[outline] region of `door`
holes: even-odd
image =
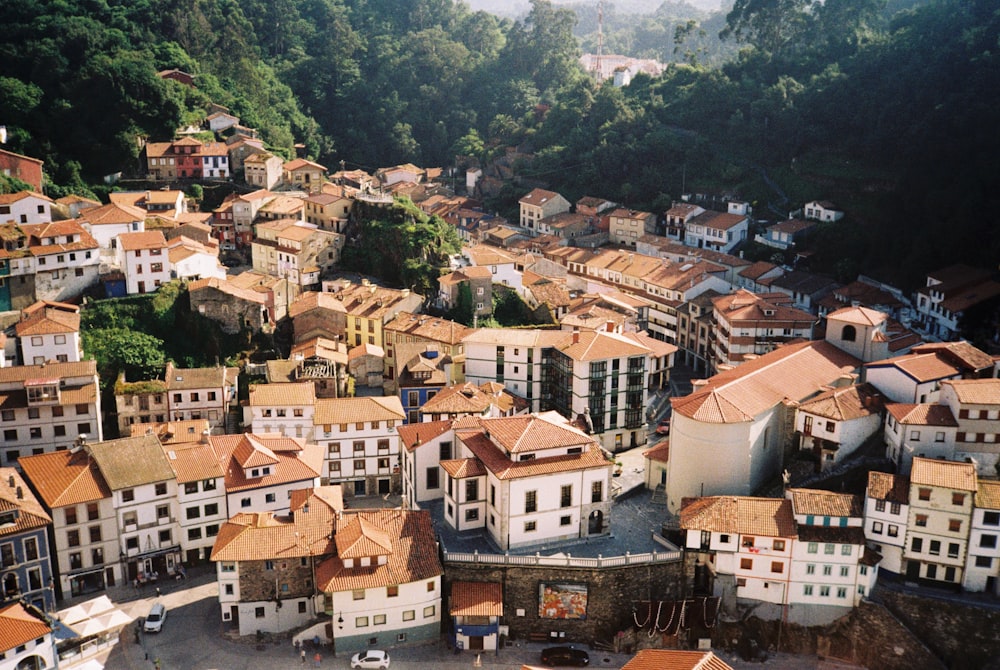
[[[390,494],[390,479],[378,479],[378,493],[381,495]]]
[[[112,567],[107,567],[105,571],[105,576],[106,586],[110,587],[115,585],[115,580],[114,571]]]
[[[907,561],[906,574],[907,579],[914,580],[919,579],[920,573],[920,563],[917,561]]]
[[[483,636],[469,636],[469,649],[473,651],[482,651],[484,648],[484,640]]]
[[[354,481],[354,496],[362,496],[366,495],[366,483],[364,479]]]

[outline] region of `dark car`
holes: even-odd
[[[584,667],[589,665],[589,654],[585,651],[565,646],[545,648],[541,653],[541,660],[542,664],[550,666],[573,666]]]
[[[656,427],[655,432],[660,435],[668,435],[670,431],[670,418],[665,418],[660,421]]]

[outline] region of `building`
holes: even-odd
[[[147,212],[141,208],[130,205],[110,204],[85,210],[78,221],[97,243],[103,254],[113,257],[119,235],[126,233],[144,232]]]
[[[688,246],[729,253],[738,245],[746,239],[749,227],[749,219],[747,211],[738,207],[738,203],[730,203],[728,212],[703,211],[688,218],[684,226],[683,243]]]
[[[756,235],[754,239],[757,243],[784,251],[795,249],[807,235],[810,229],[816,226],[815,222],[798,219],[791,219],[766,227],[764,235]]]
[[[934,459],[917,458],[913,459],[910,475],[909,504],[906,541],[903,550],[903,569],[907,580],[940,586],[961,587],[967,562],[969,536],[978,484],[974,465]]]
[[[299,343],[311,340],[316,337],[321,337],[335,341],[346,337],[347,323],[347,313],[342,299],[331,293],[304,290],[288,308],[288,313],[292,320],[295,342]]]
[[[4,465],[14,466],[22,456],[69,448],[80,434],[102,440],[100,392],[95,361],[88,360],[79,362],[51,363],[0,368],[0,397],[2,401],[0,412],[0,425],[4,439],[2,449]]]
[[[336,195],[332,193],[322,192],[307,196],[304,200],[305,209],[303,218],[306,222],[317,226],[322,230],[340,234],[344,233],[354,204],[354,200],[344,195]]]
[[[499,623],[504,613],[501,583],[456,581],[451,583],[450,595],[448,601],[455,646],[459,649],[467,649],[471,651],[494,651],[499,649]]]
[[[445,356],[432,344],[403,344],[395,345],[395,354],[400,366],[396,380],[396,384],[407,424],[419,421],[419,413],[426,402],[434,398],[448,383],[453,376],[452,371],[453,363],[449,357]]]
[[[401,477],[399,465],[400,446],[397,430],[404,422],[406,417],[398,396],[380,397],[336,398],[322,399],[316,402],[313,433],[315,441],[323,448],[324,458],[323,477],[331,484],[342,484],[346,496],[387,495],[401,490]]]
[[[97,282],[101,258],[97,242],[77,220],[68,220],[45,224],[20,224],[20,230],[26,237],[25,242],[31,257],[14,258],[10,261],[11,283],[15,283],[13,277],[18,276],[19,281],[33,282],[33,294],[29,302],[37,300],[64,301],[78,297],[88,288]],[[9,292],[13,307],[25,306],[17,299],[20,287],[11,286]]]
[[[47,223],[52,221],[51,212],[53,201],[42,193],[31,191],[21,191],[16,193],[0,194],[0,222],[9,222],[25,224]]]
[[[335,555],[325,559],[316,566],[316,583],[324,595],[324,612],[330,616],[334,650],[350,651],[371,647],[412,644],[438,640],[441,632],[443,599],[442,580],[443,575],[429,511],[367,510],[346,510],[337,516],[334,528]]]
[[[927,275],[926,286],[916,291],[915,305],[920,322],[914,326],[934,338],[946,341],[954,340],[960,338],[959,325],[963,315],[970,309],[986,304],[995,304],[1000,292],[1000,282],[995,281],[993,272],[987,269],[975,268],[962,264],[957,264],[936,271]]]
[[[43,191],[44,180],[43,167],[44,163],[42,160],[0,149],[0,172],[8,177],[13,177],[30,185],[33,191],[40,193]]]
[[[662,649],[641,649],[623,666],[622,670],[663,670],[667,668],[671,670],[732,670],[732,667],[710,651],[693,651]]]
[[[474,332],[472,328],[446,319],[408,312],[398,312],[394,318],[383,325],[385,362],[384,375],[390,389],[394,388],[391,382],[396,378],[399,365],[395,347],[400,344],[417,343],[435,346],[442,356],[450,357],[452,362],[450,384],[464,382],[465,349],[462,341],[465,336]]]
[[[299,158],[284,163],[282,170],[282,180],[286,186],[300,189],[309,193],[319,193],[326,178],[327,168],[316,163]]]
[[[301,627],[324,614],[323,601],[316,579],[318,562],[335,554],[334,530],[337,516],[344,510],[338,487],[309,487],[290,491],[289,512],[283,516],[272,512],[243,512],[235,514],[223,524],[212,550],[211,560],[216,563],[221,620],[238,625],[241,636],[260,631],[281,632]]]
[[[179,524],[180,514],[175,473],[155,434],[81,445],[96,464],[110,492],[115,513],[119,555],[110,555],[109,560],[120,559],[123,576],[127,580],[152,581],[173,576],[177,565],[183,560]]]
[[[886,446],[886,457],[896,464],[898,471],[904,475],[909,474],[914,456],[933,458],[947,458],[955,456],[958,423],[949,407],[937,404],[890,403],[887,407],[883,434]]]
[[[823,222],[836,222],[844,217],[844,212],[838,208],[835,204],[829,201],[812,201],[806,203],[803,208],[803,213],[806,218]]]
[[[902,573],[904,547],[906,543],[909,514],[909,479],[904,476],[880,472],[869,472],[865,498],[864,529],[869,546],[883,557],[880,569],[895,574]]]
[[[46,613],[54,611],[56,596],[53,586],[53,558],[49,543],[49,534],[52,524],[52,519],[16,469],[11,467],[0,468],[0,608],[16,599]]]
[[[266,289],[262,291],[240,286],[228,278],[224,279],[210,277],[192,281],[188,286],[191,309],[220,324],[220,328],[227,334],[235,335],[245,329],[251,333],[268,332],[274,327],[276,316],[276,308],[273,293]]]
[[[323,282],[323,291],[329,293],[342,302],[346,313],[346,331],[344,341],[350,346],[357,346],[365,342],[385,349],[384,326],[402,312],[420,312],[424,297],[407,289],[392,289],[373,284],[367,279],[362,279],[361,283],[357,284],[346,280]]]
[[[243,160],[243,165],[245,182],[249,185],[261,189],[270,190],[274,188],[281,182],[283,161],[279,156],[266,152],[251,154]]]
[[[761,355],[775,349],[779,344],[801,339],[812,339],[816,318],[809,313],[790,306],[786,297],[781,294],[756,295],[744,289],[740,289],[733,293],[717,297],[713,301],[714,332],[713,363],[715,369],[740,364],[749,356]]]
[[[230,175],[228,148],[224,142],[202,142],[189,136],[169,142],[148,142],[145,147],[148,179],[172,181],[176,179],[227,179]]]
[[[993,480],[979,480],[974,502],[975,508],[973,515],[968,544],[968,556],[963,584],[964,590],[977,592],[982,591],[994,596],[998,594],[998,581],[1000,581],[1000,520],[1000,482]]]
[[[219,262],[219,244],[214,239],[208,244],[191,239],[185,236],[179,236],[168,239],[168,258],[171,270],[171,278],[183,280],[187,282],[210,277],[218,279],[223,279],[227,276],[226,267]]]
[[[423,404],[420,410],[420,422],[431,422],[443,420],[453,421],[468,416],[491,417],[508,416],[527,410],[526,402],[508,393],[500,383],[488,382],[478,386],[467,382],[443,388]],[[414,420],[407,423],[416,423]]]
[[[321,275],[332,267],[339,258],[339,251],[343,244],[343,235],[323,230],[299,220],[286,218],[259,223],[255,226],[256,236],[252,243],[253,270],[282,278],[301,288],[319,285]]]
[[[64,362],[80,362],[82,350],[79,333],[80,325],[79,307],[71,304],[45,301],[39,301],[21,311],[21,319],[15,326],[20,352],[20,361],[35,365],[40,365],[49,361]]]
[[[52,529],[49,535],[52,567],[58,598],[75,597],[104,590],[125,581],[125,563],[119,559],[123,549],[119,542],[119,524],[111,490],[91,454],[80,446],[72,449],[24,457],[19,464],[25,477],[52,520]]]
[[[15,670],[26,668],[57,668],[56,647],[52,634],[53,626],[49,619],[36,608],[15,602],[0,607],[0,668]]]
[[[881,396],[875,388],[868,383],[831,389],[799,403],[795,413],[795,429],[799,435],[799,450],[809,450],[816,459],[816,471],[834,467],[845,460],[881,429],[883,405]]]
[[[400,425],[398,431],[400,443],[400,459],[402,470],[402,497],[411,508],[418,508],[420,503],[441,499],[444,495],[442,470],[439,463],[453,458],[455,454],[455,439],[452,419]]]
[[[126,292],[130,295],[155,292],[161,285],[171,280],[171,269],[166,240],[161,232],[156,231],[149,232],[123,233],[119,235],[116,250],[118,264],[125,276]]]
[[[542,410],[543,388],[543,360],[548,358],[549,352],[556,344],[567,339],[570,334],[560,331],[481,328],[462,339],[466,355],[465,380],[477,385],[493,381],[503,384],[508,391],[527,400],[531,411]]]
[[[192,434],[163,433],[182,427],[186,424],[204,424],[204,422],[182,422],[178,424],[164,424],[149,429],[156,430],[165,454],[176,475],[179,531],[183,563],[194,565],[209,559],[213,544],[229,514],[226,497],[225,472],[215,452],[208,443],[207,436],[196,432],[195,425],[188,425]]]
[[[635,248],[639,238],[646,234],[652,234],[656,232],[656,216],[652,213],[619,208],[612,211],[607,215],[610,222],[609,234],[611,243]]]
[[[493,292],[492,288],[493,276],[489,269],[483,266],[470,266],[438,277],[439,288],[437,304],[440,308],[446,310],[458,309],[463,307],[463,294],[468,294],[467,304],[474,318],[485,318],[493,313]]]
[[[529,230],[533,236],[538,233],[539,222],[547,217],[570,210],[570,203],[560,194],[542,189],[536,188],[519,200],[520,213],[519,218],[519,224],[521,228]]]
[[[610,492],[612,463],[594,439],[569,425],[558,414],[541,414],[475,420],[455,430],[455,457],[439,462],[444,474],[444,521],[458,531],[482,529],[502,550],[520,548],[562,540],[604,535],[609,532]]]

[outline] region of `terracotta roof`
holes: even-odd
[[[346,510],[337,522],[337,536],[352,523],[354,517],[364,521],[371,528],[381,530],[392,544],[386,564],[345,568],[341,558],[332,558],[324,561],[315,567],[317,586],[327,593],[404,584],[439,577],[443,572],[439,561],[435,534],[428,511],[380,510],[366,510],[354,512]]]
[[[954,417],[951,410],[947,405],[933,404],[890,403],[886,407],[888,413],[899,423],[905,425],[919,425],[955,427],[959,424]]]
[[[625,357],[649,355],[650,351],[647,347],[634,339],[621,334],[602,331],[580,331],[567,334],[564,340],[556,345],[556,349],[575,361],[583,362]]]
[[[975,507],[990,510],[1000,510],[1000,481],[994,480],[979,480],[975,500]]]
[[[667,439],[662,440],[651,448],[644,451],[643,456],[648,459],[654,461],[665,463],[669,463],[669,440]]]
[[[519,203],[531,205],[535,206],[539,206],[555,198],[561,197],[560,194],[542,189],[536,188],[519,200]]]
[[[703,422],[724,423],[750,421],[760,413],[785,399],[797,400],[809,397],[823,386],[856,369],[859,361],[826,341],[811,341],[785,345],[754,360],[745,362],[731,370],[720,373],[710,378],[707,385],[684,397],[671,399],[673,410],[683,415]]]
[[[918,382],[933,381],[957,376],[961,373],[957,367],[935,353],[913,353],[871,363],[866,366],[870,368],[887,367],[895,367],[911,378]]]
[[[8,511],[19,510],[15,523],[11,525],[0,526],[0,537],[8,535],[18,534],[30,530],[45,527],[51,523],[52,519],[29,488],[19,472],[13,467],[0,468],[0,511]]]
[[[346,313],[343,301],[333,294],[326,292],[307,291],[302,293],[289,307],[289,316],[293,318],[311,310],[319,308],[341,313]]]
[[[476,458],[444,460],[439,462],[441,468],[445,470],[452,478],[457,479],[472,478],[484,476],[488,473],[482,463]]]
[[[277,433],[244,434],[210,436],[209,441],[225,472],[225,486],[228,493],[245,490],[262,488],[295,482],[302,482],[307,486],[320,475],[326,450],[316,444],[306,444],[301,439],[283,436]],[[257,477],[247,477],[244,471],[243,461],[251,467],[258,463],[262,465],[273,464],[270,473]]]
[[[757,261],[739,272],[738,275],[749,279],[756,280],[761,276],[770,272],[779,267],[775,264],[764,261]]]
[[[310,381],[305,382],[289,383],[259,384],[251,387],[249,393],[249,406],[279,406],[302,405],[312,406],[316,404],[315,391],[315,385]]]
[[[946,461],[944,460],[915,457],[912,462],[910,480],[914,484],[921,484],[966,491],[977,491],[977,481],[975,465],[970,463]]]
[[[814,323],[817,318],[810,313],[775,301],[769,301],[764,297],[741,288],[734,293],[721,296],[713,300],[713,304],[718,313],[720,320],[732,323],[742,321],[753,321],[755,328],[759,327],[758,322],[791,322],[805,325]]]
[[[376,396],[372,397],[336,398],[318,399],[315,404],[314,425],[339,424],[345,424],[365,422],[400,421],[405,420],[405,415],[399,396]]]
[[[814,221],[810,221],[799,219],[790,219],[771,225],[766,228],[767,231],[782,233],[789,233],[794,234],[813,227],[818,224]]]
[[[566,339],[567,333],[555,330],[491,328],[481,328],[464,337],[463,342],[478,344],[492,344],[508,346],[543,347],[552,347]]]
[[[541,457],[525,461],[513,461],[502,451],[481,430],[467,429],[458,430],[462,420],[456,423],[456,435],[498,480],[508,480],[543,476],[558,473],[571,472],[588,469],[611,469],[612,463],[606,459],[604,452],[595,441],[581,453],[547,457]]]
[[[446,433],[451,430],[452,422],[447,420],[434,421],[402,425],[396,428],[402,446],[411,452],[420,445],[436,438],[441,435]]]
[[[38,455],[21,457],[18,462],[25,475],[37,491],[48,508],[53,509],[65,506],[111,498],[111,490],[108,486],[96,463],[84,449],[75,452],[71,450],[52,452]]]
[[[987,405],[1000,405],[1000,379],[991,378],[989,379],[975,379],[947,380],[942,382],[942,386],[946,385],[952,387],[959,402],[964,404]]]
[[[977,371],[993,367],[993,357],[974,346],[966,341],[959,341],[955,342],[935,343],[923,343],[913,348],[913,352],[939,352],[951,359],[957,364],[968,369]]]
[[[52,633],[52,627],[47,623],[27,610],[20,602],[16,602],[0,609],[0,651],[9,651]]]
[[[733,670],[731,666],[726,663],[710,651],[698,651],[655,649],[641,649],[623,666],[621,670]]]
[[[532,414],[507,417],[482,419],[478,423],[488,439],[509,454],[516,454],[563,447],[586,446],[593,442],[593,438],[563,423],[557,423],[544,415]]]
[[[451,594],[449,600],[449,616],[455,616],[498,617],[503,616],[502,584],[490,582],[476,582],[456,581],[451,584]]]
[[[335,550],[331,536],[335,515],[334,511],[323,505],[311,505],[308,511],[296,511],[294,515],[276,516],[271,512],[237,514],[221,527],[212,550],[211,561],[256,561],[329,555]]]
[[[873,471],[868,473],[867,496],[874,499],[903,504],[907,504],[909,496],[909,479],[904,476],[881,472]]]
[[[705,530],[717,532],[792,538],[797,536],[791,500],[786,499],[745,497],[737,496],[716,496],[718,497],[686,498],[682,501],[680,515],[681,529]]]
[[[151,434],[145,436],[124,438],[91,444],[87,446],[108,484],[112,490],[122,490],[146,484],[166,481],[175,479],[175,474],[156,436]]]
[[[265,304],[267,300],[266,296],[253,290],[240,287],[232,282],[225,279],[221,279],[214,277],[194,281],[188,284],[189,293],[193,294],[199,291],[209,289],[213,289],[226,294],[235,298],[254,303]]]
[[[171,466],[176,474],[176,480],[180,484],[223,477],[225,473],[213,449],[207,444],[201,444],[196,442],[192,444],[176,445],[163,445],[163,449]]]
[[[22,310],[22,320],[16,324],[15,331],[18,337],[76,332],[80,330],[80,320],[79,307],[60,303],[37,302],[28,308]]]
[[[94,225],[102,225],[129,224],[146,220],[147,213],[144,209],[127,205],[108,204],[98,207],[88,209],[83,212],[79,220]]]
[[[791,488],[786,492],[790,497],[795,515],[827,516],[836,517],[863,517],[863,503],[860,496],[817,489]]]
[[[862,306],[856,307],[847,307],[831,312],[827,315],[827,319],[834,318],[838,320],[865,326],[876,326],[886,321],[888,317],[885,313]]]
[[[300,158],[296,158],[283,164],[283,169],[289,171],[294,171],[306,168],[314,170],[320,170],[325,172],[327,168],[317,163]]]
[[[865,417],[880,413],[882,406],[881,397],[876,388],[867,383],[826,391],[800,404],[799,410],[822,417],[840,421],[847,421]]]
[[[392,543],[386,531],[366,517],[361,515],[352,515],[336,525],[335,541],[338,555],[341,559],[387,556],[392,553]]]

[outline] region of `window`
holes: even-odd
[[[533,513],[537,511],[537,491],[525,491],[525,513]],[[534,531],[534,528],[530,529]]]
[[[829,543],[824,545],[824,553],[827,555],[831,555],[835,553],[835,545],[833,544],[829,544]]]
[[[828,576],[832,575],[832,566],[830,565],[824,565],[823,568],[823,574],[824,576]]]
[[[391,585],[386,587],[387,597],[398,597],[399,589],[398,585]]]
[[[807,553],[814,554],[818,553],[818,543],[814,542],[808,542]]]
[[[848,544],[842,544],[841,547],[841,556],[850,556],[852,553],[852,546]]]
[[[247,508],[251,506],[251,499],[250,497],[246,497],[241,499],[240,504],[241,508]]]
[[[997,544],[997,535],[987,535],[985,534],[980,537],[980,541],[979,546],[985,548],[996,548]]]
[[[847,591],[846,587],[838,587],[837,592],[837,597],[840,598],[846,598],[847,592]]]
[[[196,540],[200,540],[202,536],[202,528],[190,528],[187,534],[188,540],[192,541]]]
[[[80,545],[80,538],[79,531],[75,529],[67,531],[67,545],[71,547],[75,547]]]
[[[975,566],[981,568],[992,568],[992,558],[983,556],[977,556],[975,560]]]
[[[899,515],[901,512],[901,503],[891,503],[890,514],[895,515]]]
[[[355,589],[352,593],[352,597],[354,601],[361,600],[365,599],[365,589]]]
[[[272,503],[276,502],[276,494],[274,493],[267,493],[265,496],[265,503]]]
[[[536,531],[537,525],[535,521],[529,521],[524,523],[524,531],[527,533]]]
[[[187,519],[195,519],[200,517],[201,511],[199,507],[195,506],[186,509],[185,514]]]
[[[561,498],[560,507],[563,508],[570,507],[572,503],[572,485],[563,485],[561,488]]]
[[[571,525],[572,519],[571,515],[560,516],[560,526],[567,526]]]
[[[168,528],[167,530],[161,530],[159,533],[159,541],[161,544],[168,543],[172,542],[171,532]]]
[[[198,486],[197,482],[189,482],[184,484],[184,494],[194,494],[198,492]]]
[[[924,514],[917,514],[915,517],[915,525],[918,527],[926,527],[928,520],[928,515]]]
[[[785,540],[774,540],[772,547],[774,551],[785,551]]]
[[[219,528],[219,524],[212,524],[205,527],[205,533],[207,537],[214,537],[218,535]]]
[[[918,489],[918,496],[919,500],[924,501],[930,501],[931,489],[929,488],[922,487]]]
[[[949,532],[960,532],[962,524],[961,520],[953,519],[949,519]]]
[[[205,505],[204,510],[204,515],[209,516],[218,515],[218,503],[210,503]]]
[[[876,500],[875,507],[876,511],[881,512],[885,511],[886,504],[886,500]]]
[[[354,460],[353,463],[354,470],[357,472],[363,472],[365,469],[365,459],[360,459],[358,460]]]
[[[365,443],[362,441],[355,441],[353,444],[353,450],[355,454],[359,453],[363,453],[365,450]]]
[[[415,610],[405,610],[402,614],[402,621],[411,621],[415,619]]]
[[[813,585],[804,585],[803,590],[803,595],[808,596],[812,596],[813,594],[813,589],[814,589]]]
[[[875,534],[883,534],[883,522],[873,522],[872,527],[872,532]]]
[[[386,614],[377,614],[372,616],[373,625],[384,625],[386,622]]]
[[[91,526],[88,528],[90,540],[91,543],[96,543],[101,541],[102,537],[101,526],[97,525],[95,526]]]
[[[753,566],[753,562],[752,559],[746,558],[742,558],[740,564],[740,568],[746,570],[751,570]]]
[[[951,558],[957,558],[959,554],[959,543],[949,543],[948,548],[948,556]]]
[[[474,479],[468,479],[465,484],[466,501],[474,501],[478,500],[478,480]]]
[[[941,542],[938,540],[930,540],[929,549],[929,553],[932,555],[939,555],[941,550]]]
[[[960,506],[964,505],[965,497],[965,493],[956,492],[952,492],[952,504]]]
[[[896,525],[890,524],[888,527],[887,533],[889,537],[898,537],[898,526]]]
[[[26,538],[24,541],[24,545],[25,559],[29,561],[33,561],[38,559],[38,551],[37,540],[34,538]]]
[[[170,514],[169,509],[169,505],[160,505],[156,507],[156,515],[157,519],[165,519],[169,518]]]
[[[911,542],[911,552],[918,553],[922,552],[922,538],[914,537]]]
[[[74,506],[65,508],[64,512],[65,522],[66,525],[73,525],[78,522],[77,513],[77,508]]]
[[[987,525],[994,526],[1000,525],[1000,512],[992,511],[986,511],[983,515],[983,525]]]
[[[770,569],[772,573],[779,574],[783,572],[783,562],[779,561],[772,561]]]
[[[430,605],[423,609],[423,614],[424,618],[427,618],[435,616],[436,609],[434,605]]]
[[[368,627],[369,623],[369,616],[358,616],[355,620],[355,626],[358,628],[364,627]]]
[[[840,571],[840,576],[843,577],[848,577],[849,575],[849,567],[847,566],[841,566]]]
[[[815,564],[807,564],[806,571],[806,575],[811,575],[815,574]]]
[[[265,618],[265,608],[263,607],[256,607],[255,610],[255,617],[259,619]]]
[[[465,521],[477,521],[479,518],[479,509],[467,509],[465,512]]]

